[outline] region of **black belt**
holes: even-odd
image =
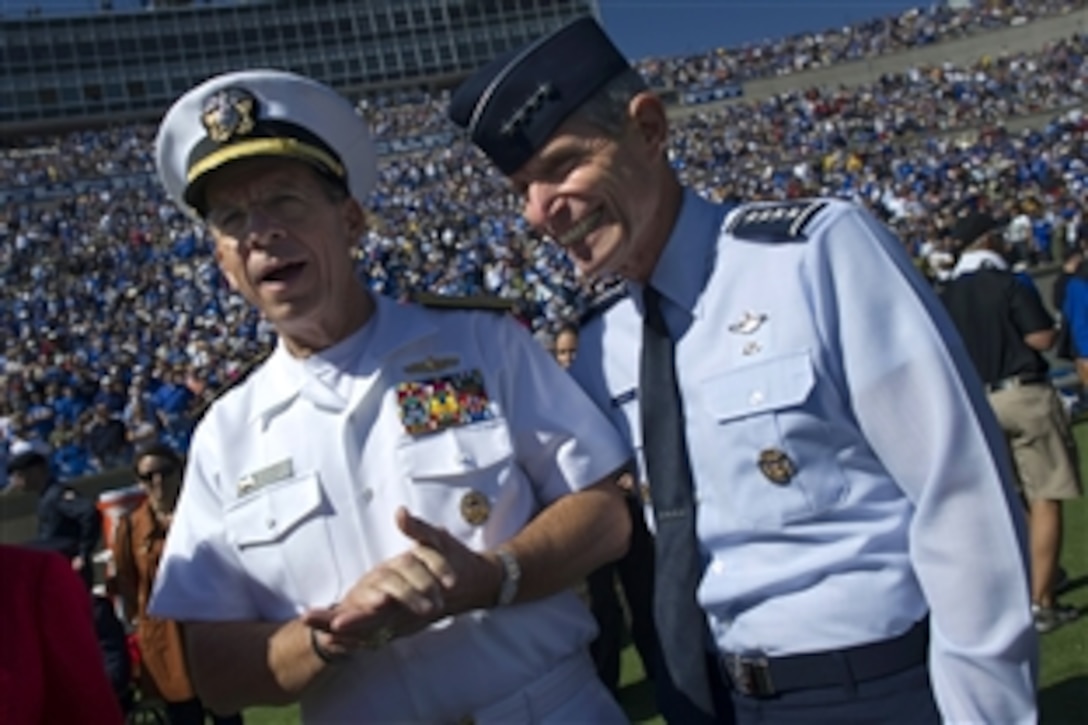
[[[1043,384],[1047,382],[1047,378],[1044,374],[1033,373],[1031,374],[1023,374],[1007,377],[986,385],[987,392],[993,392],[1003,390],[1018,388],[1024,386]]]
[[[898,673],[925,662],[928,655],[929,629],[927,619],[917,623],[905,633],[894,638],[840,650],[792,655],[780,657],[746,656],[723,654],[717,658],[719,674],[725,685],[746,696],[763,698],[789,691],[834,686],[877,679]]]

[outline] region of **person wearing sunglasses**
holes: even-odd
[[[139,686],[143,696],[164,700],[170,724],[205,723],[205,707],[197,697],[187,674],[179,628],[175,621],[151,616],[147,611],[167,534],[171,524],[181,488],[184,466],[180,455],[165,443],[154,442],[140,449],[134,457],[134,473],[147,498],[135,509],[121,518],[112,545],[113,558],[116,568],[115,586],[122,600],[126,620],[135,626],[141,657]],[[234,714],[226,717],[215,716],[213,722],[223,724],[242,723],[241,715]]]

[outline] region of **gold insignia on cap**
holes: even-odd
[[[474,526],[480,526],[488,520],[491,509],[490,503],[487,497],[478,491],[473,490],[466,493],[462,498],[460,506],[460,510],[463,518],[466,522]]]
[[[794,464],[783,450],[775,448],[769,448],[760,452],[758,463],[760,470],[768,480],[775,484],[784,485],[791,480],[795,472]]]
[[[224,143],[238,136],[244,136],[250,133],[255,127],[256,98],[244,89],[233,87],[219,90],[205,100],[201,115],[201,121],[210,138],[217,143]]]
[[[454,367],[459,363],[459,359],[455,357],[439,358],[429,357],[425,359],[408,365],[404,367],[405,372],[412,374],[431,373]]]

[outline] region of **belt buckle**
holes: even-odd
[[[723,664],[731,684],[741,694],[753,697],[767,697],[776,694],[767,658],[762,656],[750,657],[729,654],[722,657]]]

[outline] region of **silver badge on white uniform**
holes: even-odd
[[[289,479],[293,476],[293,461],[288,458],[254,472],[244,477],[238,482],[237,491],[239,495],[245,495],[253,492],[270,484]]]

